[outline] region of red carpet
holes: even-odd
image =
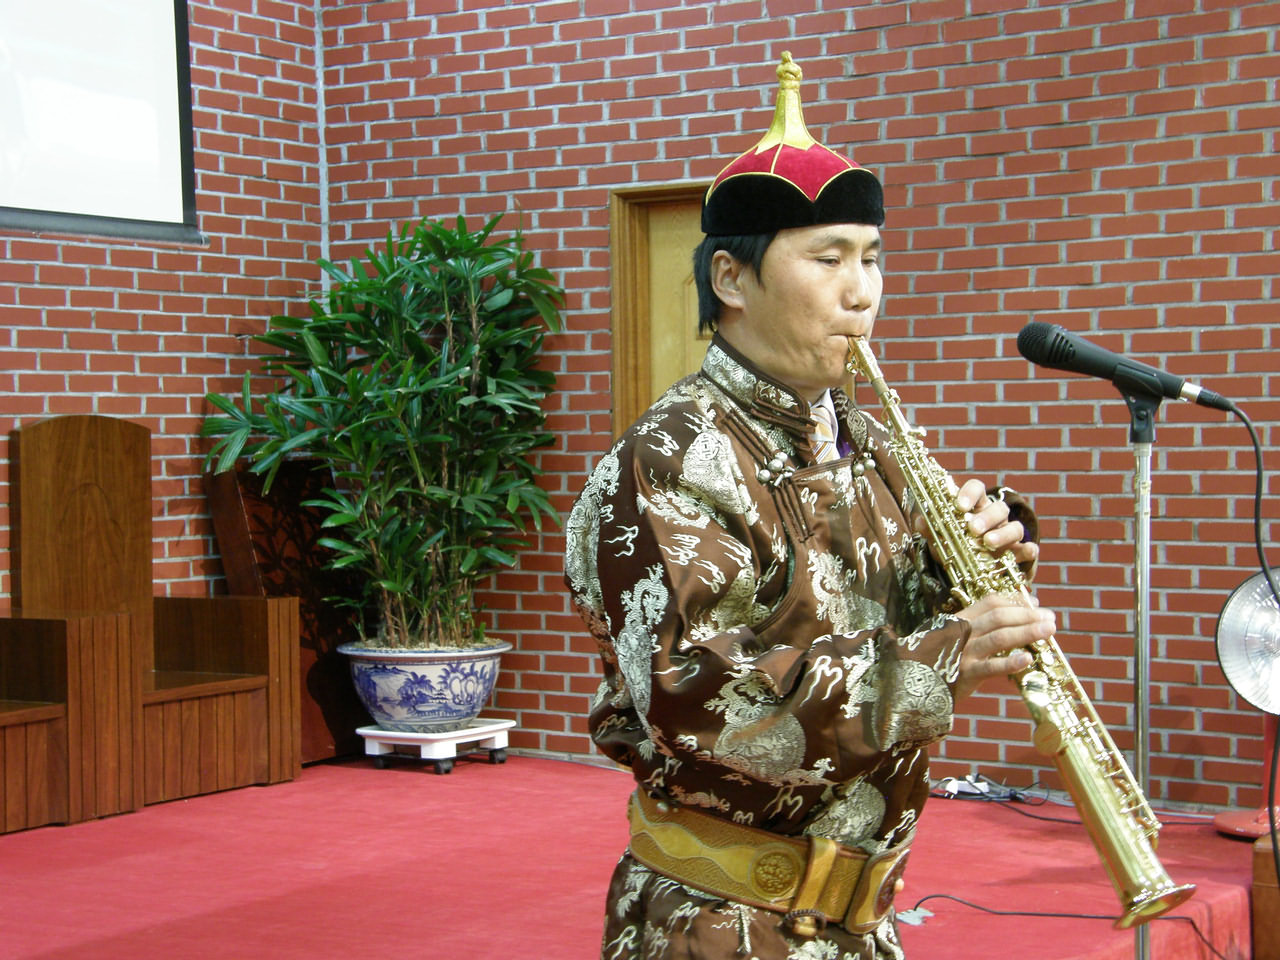
[[[460,761],[452,774],[440,777],[411,762],[378,771],[366,762],[308,767],[294,783],[234,791],[149,807],[139,812],[63,828],[50,827],[0,837],[0,957],[70,960],[304,958],[318,960],[377,957],[423,960],[532,960],[597,956],[606,882],[626,841],[623,813],[631,779],[618,772],[577,764],[513,756],[505,765]]]
[[[452,775],[438,776],[410,761],[379,771],[366,761],[308,767],[297,782],[179,801],[100,821],[0,836],[0,957],[4,960],[112,960],[128,958],[326,959],[370,956],[460,960],[584,960],[597,956],[603,894],[614,863],[625,845],[624,806],[631,779],[618,772],[581,764],[514,756],[503,767],[461,760]],[[899,904],[907,908],[929,894],[948,893],[988,907],[1010,910],[1114,914],[1112,891],[1078,827],[1029,820],[994,804],[952,799],[929,804]],[[959,960],[996,955],[1027,960],[1127,960],[1133,956],[1132,934],[1111,931],[1109,921],[991,916],[947,900],[931,899],[923,906],[935,914],[924,926],[903,928],[910,960]],[[1223,957],[1248,958],[1249,844],[1219,837],[1209,826],[1170,826],[1164,832],[1160,855],[1175,880],[1200,884],[1198,895],[1175,914],[1194,917]],[[1210,957],[1185,921],[1161,920],[1151,925],[1153,960]],[[1053,816],[1071,815],[1065,807],[1022,808]]]

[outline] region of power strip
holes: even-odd
[[[939,786],[946,797],[976,797],[998,801],[1016,801],[1029,802],[1029,797],[1026,791],[999,784],[980,774],[970,774],[963,778],[948,777],[940,781]]]
[[[990,792],[989,783],[971,774],[962,779],[953,777],[944,778],[940,784],[942,791],[949,796],[988,796]]]

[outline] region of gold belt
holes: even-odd
[[[657,802],[640,789],[633,794],[629,809],[632,855],[638,862],[670,878],[708,893],[784,914],[797,934],[812,936],[827,923],[835,923],[858,935],[873,931],[889,912],[909,853],[909,841],[872,856],[821,837],[787,837],[738,824],[692,810]]]

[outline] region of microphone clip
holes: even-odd
[[[1155,439],[1155,414],[1164,399],[1145,391],[1127,390],[1116,385],[1125,401],[1130,414],[1130,428],[1129,437],[1130,443],[1138,443],[1153,444]]]

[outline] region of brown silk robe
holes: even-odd
[[[567,527],[566,582],[603,655],[604,679],[590,711],[591,736],[605,754],[632,769],[639,786],[673,803],[785,835],[819,835],[873,853],[910,839],[929,789],[926,746],[949,732],[960,652],[969,635],[967,622],[940,612],[948,590],[904,511],[904,481],[880,424],[857,409],[842,391],[833,391],[845,457],[819,466],[811,458],[808,403],[754,368],[717,337],[699,372],[671,387],[597,464],[573,509]],[[707,896],[651,872],[627,855],[622,858],[610,889],[602,955],[610,960],[681,960],[695,957],[844,958],[901,957],[893,917],[865,937],[832,926],[810,941],[779,928],[779,915]]]

